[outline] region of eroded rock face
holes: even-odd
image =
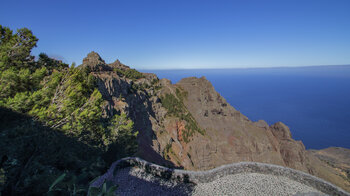
[[[243,161],[251,161],[272,163],[290,167],[305,171],[310,171],[305,162],[305,149],[302,143],[293,140],[288,127],[282,123],[277,123],[269,127],[265,121],[252,122],[245,116],[228,104],[224,98],[217,93],[209,81],[203,78],[187,78],[182,80],[176,84],[188,92],[188,96],[185,102],[186,106],[193,115],[198,123],[206,132],[206,137],[200,136],[195,137],[190,143],[192,147],[191,156],[195,169],[209,169],[224,164]]]
[[[137,155],[145,159],[156,163],[173,167],[175,165],[163,158],[161,149],[155,133],[160,132],[164,126],[162,122],[167,111],[162,107],[159,99],[156,93],[156,88],[159,88],[158,79],[155,74],[143,73],[143,77],[137,80],[118,75],[116,68],[124,71],[130,68],[116,60],[114,63],[108,64],[95,52],[91,52],[83,61],[82,67],[88,67],[91,72],[97,79],[97,87],[105,101],[102,108],[104,117],[109,118],[116,114],[125,113],[134,121],[135,129],[139,132],[138,139],[139,149]]]
[[[252,122],[245,116],[228,104],[224,98],[219,95],[209,81],[204,78],[185,78],[173,86],[178,86],[188,92],[188,95],[184,102],[187,108],[195,118],[199,125],[206,131],[206,135],[196,134],[191,142],[187,143],[181,154],[183,155],[188,153],[193,167],[186,165],[182,165],[187,169],[205,170],[225,164],[244,161],[250,161],[277,164],[300,170],[320,177],[348,190],[349,184],[349,180],[344,180],[342,173],[321,161],[311,153],[307,152],[302,142],[293,140],[289,129],[285,124],[278,122],[270,126],[265,121]]]
[[[292,140],[292,138],[290,130],[285,124],[281,122],[276,122],[278,123],[273,124],[271,127],[272,132],[275,137],[281,140]]]
[[[289,128],[284,124],[280,122],[270,126],[264,121],[253,122],[234,108],[219,94],[205,77],[199,78],[192,77],[183,79],[176,84],[172,84],[170,80],[164,79],[159,80],[155,74],[143,73],[144,77],[134,80],[124,77],[120,77],[114,69],[131,69],[118,61],[111,64],[106,64],[97,53],[92,52],[83,60],[83,66],[87,66],[92,69],[92,74],[98,78],[98,88],[105,101],[103,110],[106,116],[112,116],[123,111],[135,122],[135,127],[139,133],[138,137],[139,149],[136,155],[148,161],[171,167],[179,167],[192,170],[207,170],[222,165],[237,162],[250,161],[277,164],[307,172],[323,178],[343,187],[344,180],[337,175],[337,171],[321,162],[318,158],[306,151],[302,142],[293,140]],[[184,105],[182,116],[170,115],[162,103],[162,100],[166,94],[171,94]],[[193,124],[197,124],[203,132],[202,134],[196,131],[188,135]],[[189,118],[193,118],[195,122],[189,122]],[[183,139],[186,134],[187,140]]]
[[[278,122],[273,125],[270,128],[274,136],[275,136],[279,143],[279,147],[284,163],[286,166],[300,170],[306,171],[310,173],[313,173],[313,168],[308,165],[309,161],[307,158],[306,154],[305,147],[301,141],[296,141],[292,139],[291,133],[289,129],[286,125],[281,122]]]

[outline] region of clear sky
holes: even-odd
[[[116,0],[112,1],[66,0],[1,0],[0,7],[0,24],[15,29],[23,27],[29,28],[39,38],[38,47],[32,51],[36,55],[43,51],[50,56],[64,58],[67,63],[77,62],[78,66],[89,51],[96,51],[108,62],[112,62],[117,58],[126,64],[139,69],[208,68],[259,67],[286,66],[329,65],[350,64],[350,0],[210,0]]]

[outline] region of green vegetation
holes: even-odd
[[[153,79],[151,82],[151,85],[154,86],[159,82],[159,81],[158,77],[157,79]]]
[[[163,156],[168,160],[170,159],[169,154],[170,150],[171,152],[172,144],[170,143],[168,143],[165,148],[163,152]]]
[[[102,185],[102,186],[98,188],[96,187],[90,187],[88,192],[88,196],[114,196],[115,194],[116,189],[117,191],[117,186],[113,185],[113,182],[109,181],[105,181]]]
[[[111,196],[115,195],[115,191],[117,190],[117,186],[113,185],[113,182],[109,181],[105,181],[102,185],[101,187],[89,187],[88,191],[87,191],[83,188],[79,189],[75,184],[72,185],[68,184],[64,189],[58,188],[57,184],[63,183],[67,174],[65,173],[64,173],[56,179],[51,185],[48,192],[47,191],[47,195],[62,195],[62,194],[66,195],[70,195],[74,196],[79,195],[82,193],[85,195],[92,196]]]
[[[109,164],[101,158],[101,154],[106,153],[102,149],[91,146],[77,140],[76,137],[68,137],[63,131],[52,129],[35,120],[31,116],[16,112],[9,109],[0,108],[0,157],[1,162],[0,167],[4,174],[1,181],[0,187],[3,195],[22,195],[26,194],[33,195],[41,195],[47,192],[50,186],[58,176],[65,172],[67,173],[64,181],[55,186],[62,190],[62,194],[73,189],[73,185],[78,189],[86,189],[89,182],[97,176],[101,175]]]
[[[164,108],[165,107],[167,109],[168,113],[168,115],[173,116],[179,117],[180,115],[180,114],[184,113],[185,109],[185,107],[182,102],[178,99],[172,94],[166,94],[165,96],[161,97],[161,101]]]
[[[116,115],[111,118],[103,117],[101,108],[104,101],[101,94],[97,89],[96,80],[87,70],[79,67],[70,67],[60,61],[50,58],[42,52],[36,62],[31,54],[32,48],[36,46],[37,38],[26,28],[20,29],[15,33],[8,28],[0,25],[0,195],[41,195],[50,192],[61,195],[86,195],[89,182],[96,177],[102,174],[111,163],[120,158],[134,154],[137,148],[136,137],[137,133],[134,129],[132,121],[124,114]],[[141,76],[135,71],[122,73],[135,79]],[[64,173],[64,177],[55,183],[53,182]]]
[[[6,27],[0,26],[0,45],[1,43],[0,52],[0,71],[4,71],[10,67],[15,70],[22,69],[33,69],[34,61],[34,57],[30,55],[32,47],[35,47],[38,40],[32,33],[31,31],[25,28],[20,29],[14,34],[12,30]]]
[[[137,71],[138,70],[132,69],[128,69],[124,70],[116,68],[113,70],[120,76],[124,76],[133,80],[136,80],[144,77],[142,73]]]
[[[201,129],[192,115],[187,109],[184,104],[183,102],[184,100],[187,96],[187,92],[181,89],[181,91],[178,87],[176,90],[176,97],[172,94],[167,94],[161,98],[162,105],[166,108],[168,112],[167,115],[177,117],[181,120],[186,121],[186,127],[185,125],[186,131],[182,132],[184,141],[187,143],[190,141],[190,137],[192,137],[195,132],[197,132],[203,135],[205,134],[204,130]]]
[[[188,95],[188,92],[184,90],[179,87],[177,88],[176,89],[176,95],[181,101],[181,102],[185,101],[183,100],[186,99]]]
[[[172,159],[170,157],[171,154],[173,158],[174,158],[178,165],[181,165],[181,163],[180,159],[173,150],[172,147],[172,143],[168,143],[165,148],[163,152],[163,156],[168,160]]]
[[[139,90],[144,91],[144,90],[149,88],[152,86],[149,86],[149,85],[145,83],[139,84],[132,83],[132,89],[136,91]]]

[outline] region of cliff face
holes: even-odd
[[[209,169],[224,164],[242,161],[252,161],[278,164],[305,171],[311,170],[307,165],[307,161],[305,153],[305,148],[301,142],[295,142],[292,138],[288,127],[280,122],[270,126],[264,121],[253,122],[229,105],[224,98],[217,93],[209,81],[203,78],[187,78],[180,81],[177,85],[188,92],[188,96],[185,100],[185,104],[188,109],[193,115],[198,123],[205,131],[206,135],[195,138],[189,143],[192,149],[190,152],[192,160],[194,164],[194,169]]]
[[[105,102],[103,107],[104,115],[108,117],[116,113],[124,112],[135,122],[135,127],[139,132],[138,138],[139,148],[137,155],[145,160],[159,164],[193,170],[207,170],[225,164],[244,161],[249,161],[269,163],[285,166],[307,172],[325,179],[341,187],[347,187],[346,181],[338,175],[337,171],[306,151],[302,142],[293,140],[289,128],[284,124],[280,122],[270,126],[263,120],[256,122],[251,121],[245,116],[235,109],[217,92],[209,81],[204,78],[186,78],[174,84],[165,79],[159,80],[155,74],[142,73],[139,77],[130,77],[130,73],[135,73],[130,68],[117,61],[111,64],[106,64],[97,53],[91,53],[83,61],[82,67],[88,67],[93,75],[98,79],[98,88],[102,95]]]

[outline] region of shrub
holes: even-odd
[[[125,77],[130,79],[135,80],[142,78],[144,78],[144,75],[140,72],[136,71],[138,70],[132,69],[127,69],[123,70],[116,68],[113,70],[120,76],[125,76]]]

